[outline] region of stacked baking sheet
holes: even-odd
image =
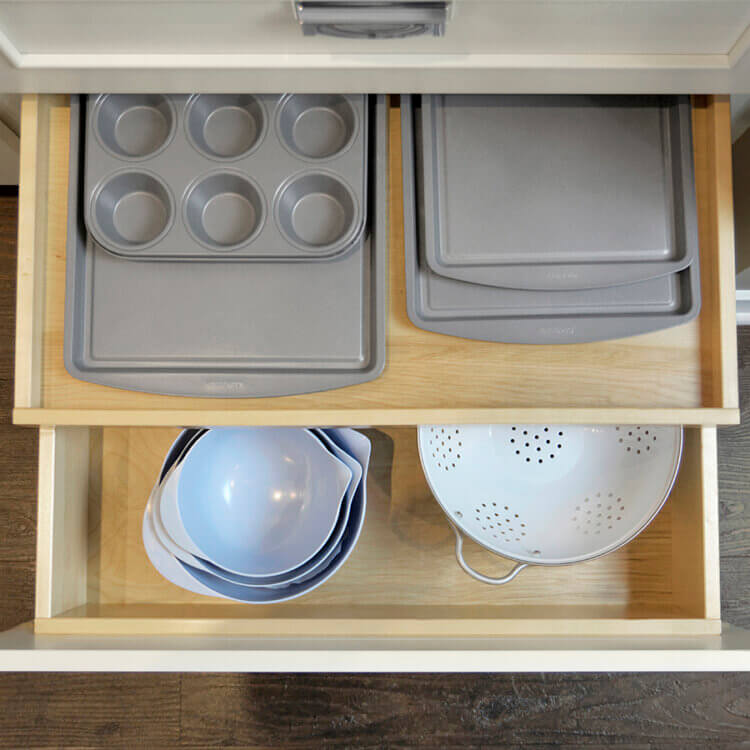
[[[385,364],[387,134],[384,96],[163,95],[72,97],[65,337],[65,367],[77,378],[117,387],[176,395],[228,397],[271,396],[317,391],[359,383],[378,377]]]
[[[415,326],[436,332],[490,341],[539,344],[585,342],[634,335],[684,323],[697,316],[700,306],[699,266],[689,97],[670,96],[526,96],[436,95],[401,98],[407,297],[408,313]]]

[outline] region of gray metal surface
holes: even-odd
[[[121,259],[104,250],[91,239],[84,227],[80,175],[84,136],[79,97],[73,97],[71,104],[71,145],[66,289],[65,366],[75,378],[117,387],[165,394],[214,397],[272,396],[325,390],[368,381],[380,375],[385,363],[387,172],[387,127],[385,98],[370,97],[368,116],[371,120],[368,222],[363,238],[355,250],[327,262],[180,263]]]
[[[434,0],[430,2],[403,0],[379,0],[375,2],[364,0],[352,0],[348,2],[332,2],[328,0],[296,0],[293,4],[296,17],[302,28],[303,33],[310,36],[318,34],[345,38],[384,39],[403,38],[428,34],[443,36],[452,12],[452,0]]]
[[[154,260],[329,260],[354,249],[366,223],[367,179],[367,95],[184,95],[128,94],[87,96],[84,215],[88,229],[103,248],[121,257]],[[303,183],[305,190],[288,189]]]
[[[426,198],[425,260],[431,269],[440,275],[481,284],[528,289],[583,289],[636,282],[685,269],[698,255],[698,241],[689,96],[535,96],[423,95],[420,116],[424,141],[422,175]]]
[[[468,338],[508,343],[549,344],[575,343],[611,339],[644,333],[688,322],[698,314],[700,306],[698,262],[673,276],[604,289],[549,291],[545,292],[498,288],[444,278],[429,269],[424,261],[425,227],[424,196],[417,178],[420,173],[416,157],[419,152],[419,133],[414,121],[411,97],[401,97],[405,255],[408,315],[416,326],[429,331]]]

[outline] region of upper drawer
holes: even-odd
[[[484,343],[435,334],[415,328],[408,320],[405,300],[399,111],[391,110],[389,294],[386,369],[380,378],[364,384],[327,392],[279,398],[229,399],[170,397],[126,391],[78,381],[65,372],[63,353],[69,116],[67,97],[34,96],[24,99],[22,118],[22,154],[19,230],[19,276],[14,420],[18,423],[151,425],[202,424],[416,424],[430,422],[533,422],[723,424],[739,421],[734,308],[734,264],[729,106],[728,99],[699,97],[694,102],[693,126],[700,241],[702,311],[695,321],[671,330],[608,342],[563,346],[530,346]]]
[[[366,80],[370,91],[519,92],[577,91],[708,92],[742,91],[750,63],[748,26],[750,2],[741,0],[450,0],[444,36],[385,33],[382,39],[359,39],[322,17],[334,35],[304,35],[291,0],[161,0],[153,3],[128,0],[18,0],[0,3],[0,62],[5,90],[43,91],[140,90],[243,90],[249,71],[253,71],[255,92],[355,90]],[[413,19],[413,28],[442,26],[442,14],[426,15],[422,25],[419,12],[384,7],[384,20]],[[342,0],[342,19],[357,19],[351,11],[363,0]],[[393,0],[370,0],[367,5],[393,5]],[[409,0],[409,6],[430,5],[429,0]],[[319,14],[301,16],[314,22]]]

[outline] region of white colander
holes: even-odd
[[[431,490],[448,517],[456,535],[456,557],[461,567],[476,579],[491,584],[509,583],[526,565],[565,565],[602,556],[629,542],[647,526],[664,504],[674,484],[682,452],[682,427],[667,426],[525,425],[422,425],[418,437],[421,462]],[[463,558],[461,532],[492,552],[518,562],[506,577],[492,578],[473,570]]]

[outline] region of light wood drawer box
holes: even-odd
[[[368,431],[374,443],[364,532],[350,559],[330,581],[305,597],[283,605],[257,606],[228,603],[191,594],[164,581],[150,565],[141,542],[141,521],[145,502],[176,427],[41,427],[40,438],[36,620],[0,636],[0,662],[8,669],[126,669],[344,671],[727,669],[750,668],[750,633],[723,627],[720,620],[716,428],[687,428],[682,469],[670,500],[655,521],[631,544],[598,560],[566,567],[526,570],[509,586],[496,589],[466,577],[454,559],[452,533],[421,472],[413,426]],[[498,572],[509,565],[472,545],[469,559],[484,570]]]
[[[477,342],[420,331],[409,322],[406,314],[401,203],[400,128],[397,109],[391,109],[390,294],[385,374],[370,383],[327,392],[279,398],[223,399],[171,397],[114,389],[76,380],[66,372],[63,362],[64,295],[69,112],[67,96],[26,96],[22,113],[17,343],[14,421],[25,424],[141,425],[220,424],[408,424],[452,422],[654,423],[711,424],[735,423],[739,420],[735,331],[733,234],[729,101],[726,97],[696,97],[694,111],[694,143],[700,236],[702,309],[697,321],[666,331],[609,342],[567,346],[519,346]]]
[[[62,347],[69,108],[65,96],[30,96],[24,100],[23,115],[15,422],[46,425],[40,428],[37,605],[35,622],[0,635],[0,663],[4,669],[305,670],[342,671],[725,669],[750,668],[750,634],[720,623],[716,424],[738,420],[729,119],[725,98],[696,98],[695,149],[700,222],[703,308],[697,322],[666,332],[609,343],[564,347],[527,347],[488,345],[418,331],[407,320],[404,298],[398,111],[391,116],[391,237],[388,363],[385,375],[370,384],[319,394],[274,399],[222,400],[175,398],[121,391],[73,380],[63,369]],[[374,453],[364,534],[348,564],[322,588],[295,602],[273,607],[252,607],[204,600],[165,583],[151,567],[142,548],[140,530],[143,507],[166,450],[181,424],[343,424],[402,425],[373,431]],[[491,422],[689,423],[682,469],[673,497],[654,523],[628,547],[591,563],[552,570],[526,570],[512,586],[497,590],[472,581],[456,565],[448,526],[425,484],[417,456],[415,424],[427,422]],[[470,559],[487,571],[504,567],[475,548]]]

